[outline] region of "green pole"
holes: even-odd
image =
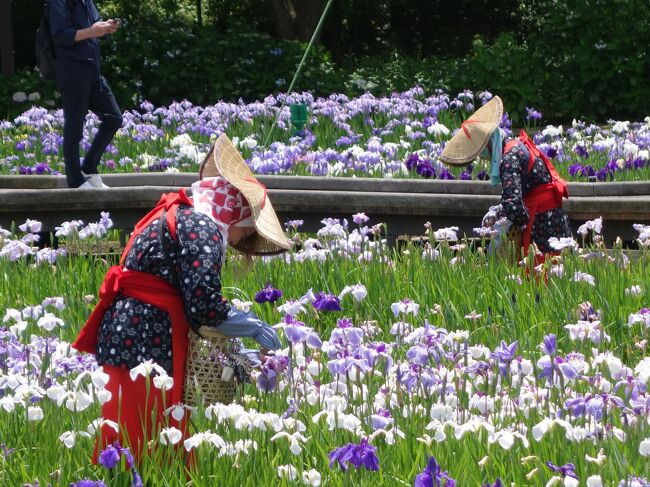
[[[272,135],[278,120],[286,103],[286,99],[292,91],[297,79],[314,42],[320,32],[321,29],[328,12],[334,0],[328,0],[320,19],[311,38],[295,73],[287,91],[285,99],[282,103],[266,138],[264,145],[267,146]]]

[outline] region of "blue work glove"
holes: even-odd
[[[282,345],[278,338],[275,330],[270,326],[262,321],[252,312],[244,312],[231,308],[225,321],[216,326],[216,331],[225,335],[235,337],[248,337],[254,339],[264,348],[271,350],[279,349]]]

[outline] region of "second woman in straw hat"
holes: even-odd
[[[490,180],[493,185],[502,185],[501,204],[491,208],[483,220],[483,226],[508,223],[501,228],[507,231],[513,227],[521,232],[522,250],[526,254],[533,243],[542,253],[551,254],[555,251],[549,244],[549,238],[571,237],[568,217],[562,207],[563,199],[569,197],[565,181],[559,176],[550,160],[529,138],[523,129],[518,138],[510,140],[504,138],[499,127],[503,114],[503,104],[499,97],[495,96],[462,123],[460,128],[446,145],[439,158],[443,163],[461,166],[467,165],[479,157],[490,161]],[[543,255],[536,257],[536,264],[543,260]]]
[[[109,270],[100,289],[100,301],[72,346],[77,350],[94,354],[109,378],[106,388],[112,395],[102,407],[102,417],[119,425],[117,431],[108,424],[103,425],[95,453],[95,462],[101,449],[118,441],[124,446],[129,445],[137,459],[147,453],[147,445],[163,425],[174,426],[186,433],[185,419],[178,421],[165,413],[164,408],[182,402],[189,330],[207,326],[229,330],[226,335],[251,336],[266,350],[281,347],[275,331],[253,315],[240,316],[222,297],[221,272],[228,245],[248,254],[277,254],[290,248],[263,185],[258,182],[228,138],[223,134],[214,144],[201,169],[201,179],[192,185],[192,196],[188,197],[184,191],[163,195],[154,209],[137,223],[119,264]],[[161,386],[151,387],[149,375],[153,372]],[[245,326],[231,326],[234,322]]]

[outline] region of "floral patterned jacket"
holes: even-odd
[[[503,155],[500,166],[500,173],[502,184],[501,211],[499,216],[507,218],[516,225],[523,227],[528,223],[529,214],[522,198],[537,186],[551,182],[551,176],[549,172],[541,158],[535,158],[532,170],[528,173],[529,156],[528,151],[522,142],[518,142],[515,147]],[[544,212],[538,213],[535,217],[531,233],[531,239],[542,252],[554,252],[547,242],[550,237],[571,237],[571,231],[568,216],[561,207]]]
[[[173,240],[165,222],[162,226],[164,235],[159,236],[159,221],[155,220],[136,238],[125,259],[125,268],[150,273],[169,282],[179,290],[184,303],[188,321],[194,329],[204,325],[215,325],[226,319],[230,307],[221,297],[222,236],[214,222],[206,216],[187,206],[179,206],[176,216],[177,239]],[[172,368],[171,320],[167,313],[151,305],[130,297],[119,295],[106,313],[100,326],[96,357],[99,364],[130,369],[147,360],[151,359],[164,368],[171,376]]]

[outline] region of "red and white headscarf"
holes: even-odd
[[[254,226],[251,209],[246,199],[240,191],[222,177],[211,177],[196,182],[191,186],[194,205],[196,210],[210,217],[215,221],[223,224],[227,226]]]
[[[223,255],[224,261],[226,254],[225,249],[228,239],[228,233],[230,226],[254,226],[251,208],[246,199],[240,191],[222,177],[212,177],[203,179],[192,184],[192,198],[195,210],[211,218],[218,226],[222,235]]]

